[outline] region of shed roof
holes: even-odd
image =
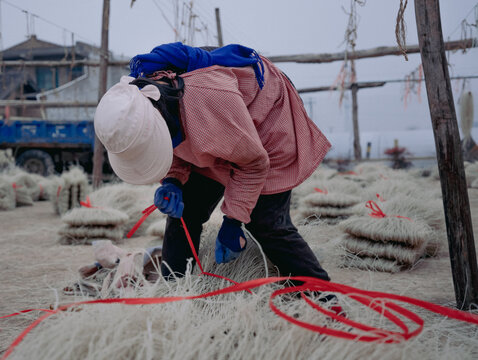
[[[68,46],[63,46],[53,43],[41,40],[36,37],[36,35],[31,35],[28,39],[5,50],[1,53],[3,60],[17,60],[21,59],[28,60],[41,60],[46,59],[51,60],[67,58],[70,59],[74,49],[76,58],[83,58],[87,57],[88,53],[85,53],[86,48],[83,46],[78,49],[76,47]]]

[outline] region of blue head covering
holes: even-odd
[[[180,42],[165,44],[155,47],[150,53],[137,55],[130,60],[130,76],[134,77],[145,76],[166,68],[171,65],[176,67],[185,71],[190,71],[214,65],[218,65],[232,67],[242,67],[251,65],[254,69],[259,86],[262,90],[264,83],[264,66],[262,60],[254,49],[235,44],[228,45],[209,52],[199,48],[185,45]]]

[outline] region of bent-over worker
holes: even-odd
[[[124,77],[106,93],[99,103],[95,116],[95,132],[107,150],[111,165],[117,175],[127,183],[138,184],[162,183],[155,193],[154,204],[164,213],[169,215],[164,236],[162,274],[167,277],[171,271],[180,276],[185,273],[188,258],[193,256],[180,221],[181,216],[186,223],[196,250],[199,246],[202,227],[222,198],[223,223],[217,235],[215,255],[217,263],[226,263],[238,257],[248,244],[241,225],[245,226],[258,241],[269,260],[277,266],[282,276],[309,276],[330,280],[314,254],[292,223],[289,211],[292,189],[309,177],[320,164],[330,147],[330,143],[307,115],[300,97],[289,79],[265,57],[260,56],[252,49],[238,45],[230,45],[210,51],[187,46],[180,43],[172,43],[156,47],[150,53],[136,56],[130,62],[131,75]]]

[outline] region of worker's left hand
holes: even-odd
[[[220,229],[216,240],[215,257],[217,264],[226,263],[239,257],[240,253],[246,248],[247,242],[245,235],[241,227],[242,223],[240,221],[224,216],[223,224]]]

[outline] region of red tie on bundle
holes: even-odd
[[[408,217],[396,215],[386,215],[377,204],[377,203],[371,200],[367,202],[365,206],[371,210],[373,211],[369,214],[370,217],[377,218],[394,217],[406,219],[412,221],[412,219]]]
[[[101,299],[88,301],[82,301],[60,306],[56,310],[46,309],[30,309],[0,317],[0,319],[7,318],[34,311],[40,311],[45,313],[29,325],[11,344],[3,355],[2,360],[7,358],[18,344],[24,339],[27,334],[43,321],[52,315],[80,305],[120,303],[126,305],[138,305],[161,304],[179,301],[199,299],[237,292],[246,291],[269,284],[286,281],[298,281],[304,284],[297,286],[292,286],[274,291],[270,296],[269,305],[273,312],[284,319],[296,325],[315,332],[344,339],[364,342],[399,343],[417,336],[423,329],[424,321],[421,317],[400,305],[396,304],[393,300],[410,304],[449,318],[478,325],[478,315],[445,307],[424,301],[400,295],[364,290],[311,277],[298,276],[296,277],[279,277],[261,278],[239,283],[229,280],[235,284],[221,289],[198,295],[169,297]],[[393,331],[371,326],[354,321],[340,315],[333,311],[322,308],[305,295],[304,291],[340,293],[371,309],[395,324],[402,331]],[[309,306],[339,323],[345,324],[357,332],[337,330],[327,326],[321,326],[299,320],[285,313],[276,306],[273,301],[278,295],[300,292],[302,297]],[[181,219],[185,232],[195,258],[203,274],[226,279],[221,276],[204,272],[183,219]],[[143,211],[143,216],[129,233],[129,237],[156,208],[153,204]],[[378,218],[386,217],[379,207],[374,208],[373,202],[369,202],[372,210]],[[399,315],[417,326],[412,332]]]
[[[328,193],[327,189],[323,188],[325,189],[319,189],[321,188],[314,187],[314,190],[319,193],[328,194]]]
[[[80,201],[80,205],[84,207],[91,208],[97,208],[93,206],[92,206],[89,196],[86,197],[86,202]]]
[[[344,175],[360,175],[354,171],[347,171],[345,172],[340,172],[337,174]]]

